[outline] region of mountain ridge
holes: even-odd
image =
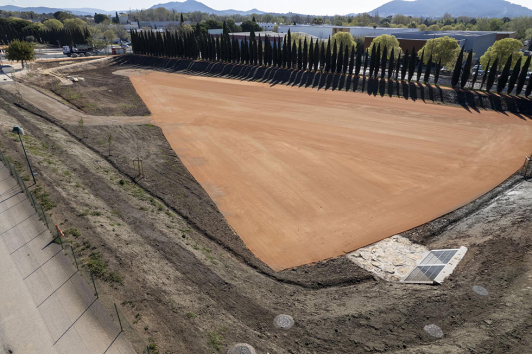
[[[503,0],[448,0],[444,1],[424,0],[407,1],[403,0],[393,0],[376,8],[368,13],[372,14],[378,12],[380,17],[393,16],[397,14],[401,14],[407,16],[437,18],[441,18],[446,12],[455,17],[461,16],[476,17],[474,18],[485,17],[494,18],[528,16],[532,16],[532,9]]]
[[[230,9],[228,10],[216,10],[198,1],[194,0],[187,0],[182,2],[176,1],[164,3],[154,5],[149,9],[153,9],[162,7],[168,10],[175,10],[178,12],[183,12],[185,13],[198,11],[211,14],[222,15],[232,15],[239,14],[243,16],[254,14],[264,14],[266,13],[257,9],[253,9],[248,11],[243,11]]]

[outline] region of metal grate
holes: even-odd
[[[421,261],[420,265],[433,264],[443,264],[443,265],[447,264],[458,251],[457,249],[452,249],[454,250],[436,250],[432,251]]]
[[[441,283],[445,277],[452,273],[452,272],[467,250],[464,246],[459,249],[452,249],[434,250],[427,253],[418,264],[403,280],[403,282],[410,283],[424,283],[426,284]]]
[[[443,265],[439,265],[421,266],[421,265],[413,269],[413,271],[405,278],[404,282],[427,283],[433,283],[437,275],[442,271],[445,266]]]

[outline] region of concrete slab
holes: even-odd
[[[79,354],[108,353],[130,354],[135,352],[131,345],[121,333],[119,327],[96,299],[94,291],[79,274],[76,268],[63,252],[60,245],[51,242],[53,237],[41,220],[6,168],[0,164],[0,285],[0,348],[18,353],[31,354]]]

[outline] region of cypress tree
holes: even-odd
[[[336,71],[337,73],[341,73],[343,66],[343,58],[344,54],[343,51],[343,47],[340,43],[336,66]]]
[[[282,58],[283,58],[281,62],[281,67],[284,68],[286,67],[286,61],[288,57],[286,55],[286,36],[284,36],[283,43],[283,49]]]
[[[418,58],[417,57],[417,53],[414,47],[411,55],[409,61],[408,80],[408,82],[411,82],[411,80],[414,74]]]
[[[532,92],[532,75],[531,75],[528,80],[527,87],[525,91],[525,97],[531,96],[530,95]]]
[[[461,81],[460,83],[460,87],[463,89],[467,83],[467,82],[469,79],[471,73],[472,57],[473,55],[472,48],[469,52],[464,69],[462,75]]]
[[[477,81],[478,73],[480,66],[480,62],[481,61],[477,60],[475,73],[474,73],[472,81],[471,89],[474,89],[476,81]]]
[[[280,67],[282,66],[283,54],[282,50],[281,49],[281,40],[282,39],[278,38],[277,45],[277,56],[278,54],[277,61],[278,62],[277,66]]]
[[[390,80],[393,74],[394,66],[394,59],[395,59],[394,55],[395,55],[394,51],[394,47],[392,47],[392,50],[391,50],[389,62],[387,79]]]
[[[292,62],[292,56],[291,58],[292,51],[292,47],[291,34],[290,27],[287,32],[287,66],[290,67]]]
[[[381,54],[381,50],[380,43],[377,48],[375,59],[374,68],[374,72],[373,77],[377,78],[380,66]]]
[[[426,85],[429,81],[430,76],[432,67],[432,54],[429,58],[427,65],[427,66],[424,77],[424,82]]]
[[[284,68],[287,66],[288,62],[288,57],[287,53],[288,49],[287,49],[289,44],[287,42],[287,36],[285,36],[283,42],[283,49],[282,47],[283,52],[283,56],[282,67]]]
[[[297,47],[295,43],[292,46],[292,51],[291,55],[292,61],[291,66],[294,70],[295,69],[297,68],[298,60],[298,56]]]
[[[308,44],[307,38],[305,38],[304,43],[302,57],[302,70],[307,70],[307,65],[309,57]]]
[[[274,42],[273,43],[272,53],[273,63],[272,61],[272,66],[278,66],[277,49],[277,37],[273,37]]]
[[[395,74],[395,80],[398,80],[399,77],[402,59],[401,56],[401,52],[399,52],[398,57],[396,63]]]
[[[384,49],[382,54],[381,65],[381,79],[384,79],[386,73],[387,55],[387,48],[385,44]]]
[[[521,63],[522,59],[523,58],[519,57],[517,62],[509,79],[508,86],[507,94],[510,95],[513,90],[518,77],[520,72],[521,67]]]
[[[330,36],[327,44],[327,48],[325,54],[325,72],[329,72],[331,67],[331,43]]]
[[[312,40],[311,39],[309,44],[308,59],[308,70],[311,71],[313,70],[314,62],[314,46],[312,42]]]
[[[348,71],[349,75],[353,75],[354,68],[355,64],[355,46],[353,45],[351,50],[349,63],[349,67]]]
[[[376,49],[377,45],[373,45],[371,53],[370,61],[369,66],[369,77],[372,77],[374,72],[375,65]]]
[[[508,81],[509,73],[511,67],[512,57],[513,55],[511,54],[506,63],[504,67],[498,82],[497,85],[497,93],[498,93],[502,92]]]
[[[261,66],[262,66],[263,62],[263,43],[260,35],[259,33],[258,46],[258,65]]]
[[[363,76],[367,75],[366,74],[366,72],[368,65],[368,52],[366,49],[364,60],[363,72]]]
[[[303,68],[303,57],[302,44],[301,37],[299,40],[297,52],[297,64],[298,70],[302,70]]]
[[[434,76],[434,84],[437,85],[439,77],[439,75],[441,71],[441,57],[436,67],[436,70]]]
[[[403,58],[403,63],[401,71],[401,80],[404,81],[405,79],[407,70],[410,62],[409,53],[408,49],[407,49],[404,57]]]
[[[357,50],[355,62],[355,66],[354,75],[357,76],[360,74],[360,70],[362,65],[362,56],[363,52],[361,50]]]
[[[498,62],[498,58],[496,58],[490,69],[486,85],[486,91],[489,93],[494,83],[496,76]]]
[[[520,95],[525,82],[527,73],[530,66],[530,61],[531,63],[532,56],[528,56],[528,59],[526,60],[524,65],[521,70],[517,84],[516,91],[516,96]]]
[[[347,72],[347,71],[349,64],[349,48],[347,44],[344,51],[343,62],[342,74],[343,72],[344,76]]]
[[[489,67],[490,69],[491,58],[490,58],[484,72],[483,78],[481,83],[480,90],[481,90],[485,83],[488,75]]]
[[[418,67],[417,73],[416,82],[419,83],[419,79],[420,81],[423,66],[424,56],[424,48],[422,52],[422,53]]]
[[[323,43],[322,41],[321,49],[320,51],[320,46],[318,41],[316,41],[314,53],[314,63],[315,71],[317,72],[322,64],[323,64],[323,57],[324,53],[323,48]]]
[[[337,64],[337,48],[336,39],[333,43],[333,51],[332,56],[330,60],[330,71],[333,73],[335,73]]]
[[[453,88],[457,86],[460,78],[460,72],[461,74],[463,60],[464,46],[463,46],[459,55],[456,62],[452,77],[451,85]]]

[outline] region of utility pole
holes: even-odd
[[[17,132],[19,137],[19,139],[23,148],[23,149],[30,171],[31,174],[34,182],[34,186],[36,184],[35,173],[34,173],[30,162],[23,142],[21,136],[24,134],[22,129],[20,127],[16,126],[13,128],[13,132]]]

